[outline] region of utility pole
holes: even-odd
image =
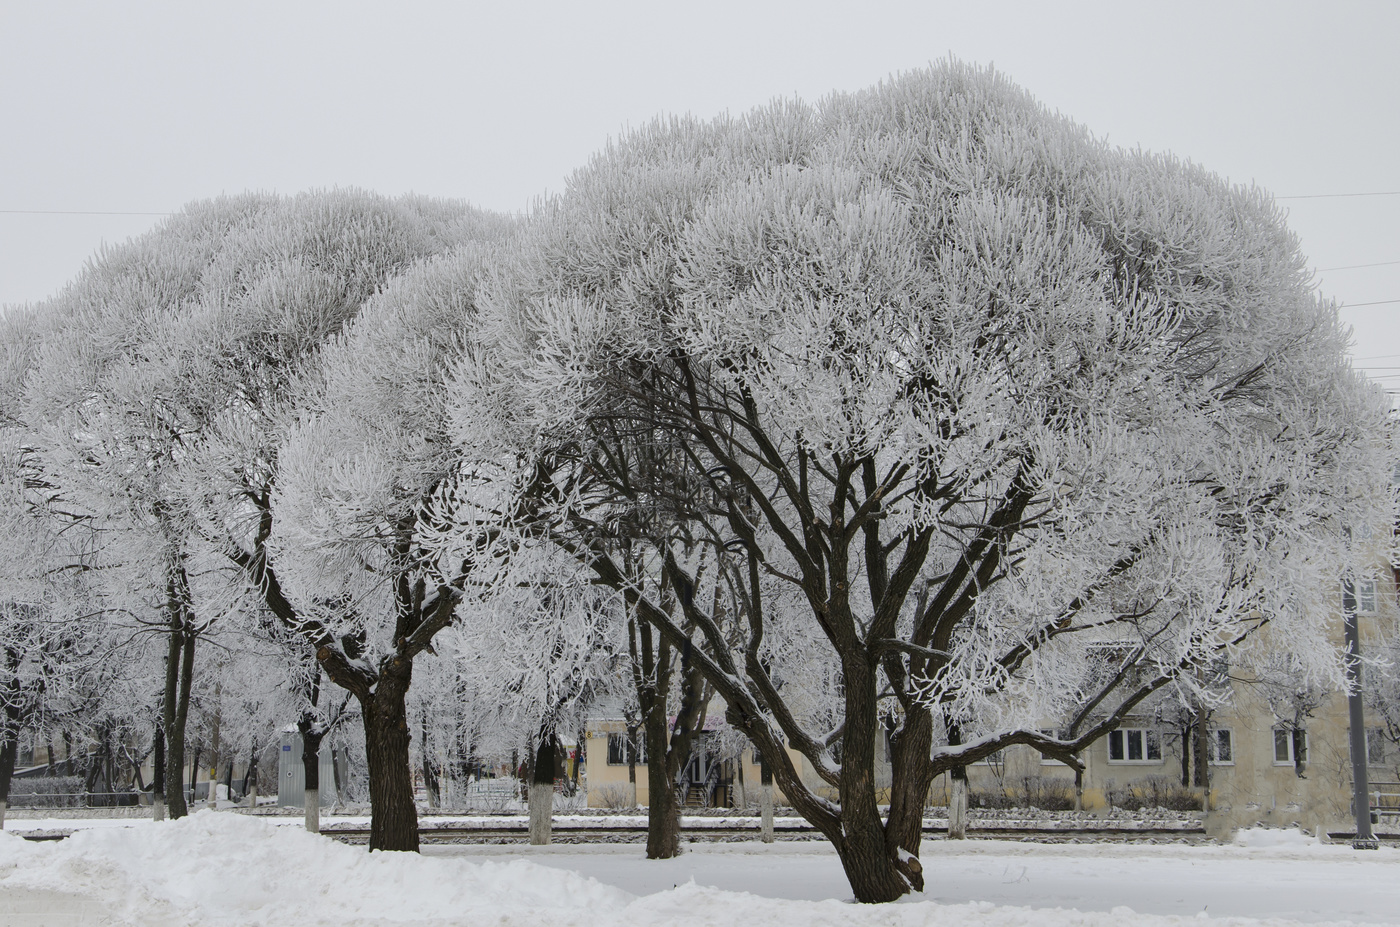
[[[1353,776],[1353,805],[1355,814],[1356,832],[1352,845],[1354,849],[1379,849],[1379,844],[1372,832],[1369,802],[1368,761],[1362,690],[1362,676],[1361,655],[1355,593],[1352,577],[1349,570],[1343,578],[1342,591],[1346,653],[1345,660],[1348,694],[1350,748]],[[1349,527],[1343,529],[1344,537],[1350,547],[1351,531]]]

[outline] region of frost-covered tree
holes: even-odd
[[[430,500],[455,486],[444,396],[446,375],[474,326],[476,292],[493,244],[510,233],[508,222],[479,214],[462,247],[395,277],[365,308],[344,336],[326,348],[320,360],[318,390],[301,402],[303,411],[278,450],[278,478],[258,534],[260,550],[276,549],[272,558],[260,555],[256,565],[274,611],[295,615],[325,674],[358,700],[365,733],[372,810],[371,849],[417,850],[418,838],[409,756],[411,729],[406,706],[414,661],[450,622],[466,581],[463,563],[435,556],[425,542],[437,528],[423,518]]]
[[[197,590],[191,577],[222,569],[225,587],[252,581],[263,590],[257,566],[282,420],[295,400],[293,385],[316,350],[390,277],[443,246],[466,208],[340,191],[294,197],[242,196],[192,205],[154,231],[104,254],[44,309],[52,320],[27,385],[29,418],[39,426],[45,464],[65,501],[84,512],[103,539],[102,556],[121,576],[134,612],[139,605],[161,612],[169,644],[163,726],[167,749],[167,778],[177,778],[184,761],[183,728],[188,715],[196,641],[238,596],[207,582],[213,593]],[[178,789],[170,800],[173,814],[184,812]]]
[[[583,730],[589,709],[609,697],[620,680],[616,668],[625,653],[618,596],[591,584],[575,562],[554,552],[517,551],[514,565],[535,582],[499,583],[495,588],[480,590],[468,584],[453,627],[446,637],[478,702],[493,704],[498,722],[528,744],[531,758],[528,796],[531,844],[549,844],[556,771],[562,764],[561,735]]]
[[[953,63],[810,107],[791,103],[707,124],[677,120],[633,133],[596,158],[540,216],[480,302],[489,309],[455,381],[454,433],[464,468],[493,460],[514,492],[500,525],[566,548],[673,646],[688,652],[727,706],[728,719],[758,746],[790,802],[834,844],[859,901],[890,901],[925,883],[918,855],[923,802],[932,777],[1020,742],[1068,763],[1153,692],[1240,646],[1266,624],[1322,674],[1338,666],[1321,623],[1342,554],[1335,529],[1367,504],[1343,489],[1374,484],[1372,439],[1384,411],[1345,364],[1336,311],[1311,291],[1302,256],[1269,198],[1167,157],[1112,150],[993,74]],[[823,642],[840,702],[833,722],[795,712],[771,664],[770,627],[796,602],[786,633]],[[873,758],[882,726],[890,736],[893,781],[887,817],[878,808]],[[814,770],[822,790],[808,786],[787,744]],[[1063,720],[1061,738],[1040,733],[1046,719]],[[483,535],[475,514],[458,531]]]

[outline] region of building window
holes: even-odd
[[[1274,765],[1293,765],[1307,761],[1307,738],[1306,731],[1283,728],[1274,728]],[[1295,754],[1295,740],[1298,749]]]
[[[1038,732],[1048,738],[1059,740],[1065,740],[1069,739],[1066,732],[1052,729],[1040,729]],[[1066,765],[1061,761],[1041,752],[1041,765]]]
[[[1376,581],[1372,579],[1363,579],[1356,582],[1355,587],[1356,611],[1360,614],[1374,614],[1377,610],[1377,594]]]
[[[1005,747],[994,752],[979,760],[974,761],[971,765],[981,766],[1004,767],[1005,761]]]
[[[1111,763],[1160,763],[1162,759],[1160,738],[1157,731],[1150,729],[1130,729],[1121,728],[1108,733],[1108,758]]]
[[[646,752],[644,735],[639,731],[635,743],[630,742],[627,733],[608,733],[608,740],[607,764],[621,766],[634,762],[639,765],[646,765]]]
[[[1373,766],[1384,766],[1386,759],[1386,740],[1383,730],[1378,728],[1373,728],[1366,731],[1367,764]]]
[[[1228,729],[1212,729],[1207,744],[1208,760],[1211,765],[1234,765],[1232,731]]]

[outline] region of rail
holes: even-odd
[[[1157,826],[1121,825],[1103,821],[1092,826],[1051,826],[1005,822],[969,825],[968,836],[974,838],[1026,839],[1042,842],[1067,842],[1075,839],[1102,842],[1124,842],[1154,840],[1204,841],[1207,835],[1199,822],[1190,821]],[[528,823],[513,821],[500,823],[478,822],[467,824],[431,824],[419,827],[420,840],[425,843],[446,842],[514,843],[528,840]],[[642,842],[648,830],[644,823],[586,824],[556,822],[551,830],[554,843]],[[714,841],[755,839],[760,836],[761,824],[756,820],[717,824],[683,823],[680,833],[692,840]],[[782,840],[822,840],[821,835],[806,821],[791,818],[775,820],[775,835]],[[329,823],[321,828],[322,835],[352,843],[367,842],[371,830],[366,826]],[[938,839],[946,835],[947,821],[926,819],[922,830],[926,838]],[[61,840],[72,832],[57,829],[40,833],[15,832],[29,840]]]

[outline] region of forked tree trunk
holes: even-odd
[[[845,717],[839,785],[843,838],[835,846],[857,901],[865,903],[890,902],[905,896],[911,889],[910,870],[887,839],[876,796],[874,773],[875,738],[878,730],[875,668],[863,653],[853,653],[841,662],[845,686]]]
[[[412,663],[408,660],[391,656],[382,662],[379,681],[372,691],[359,699],[364,724],[371,807],[370,850],[418,852],[419,848],[418,820],[413,795],[410,761],[410,732],[406,712],[406,696],[411,680]]]
[[[554,732],[542,732],[535,755],[528,797],[529,821],[529,844],[534,845],[549,845],[552,838],[552,819],[557,743]]]
[[[175,820],[189,813],[184,791],[185,732],[190,696],[194,659],[195,635],[181,622],[177,627],[173,618],[168,655],[164,711],[166,746],[165,781],[167,788],[166,802],[170,817]]]

